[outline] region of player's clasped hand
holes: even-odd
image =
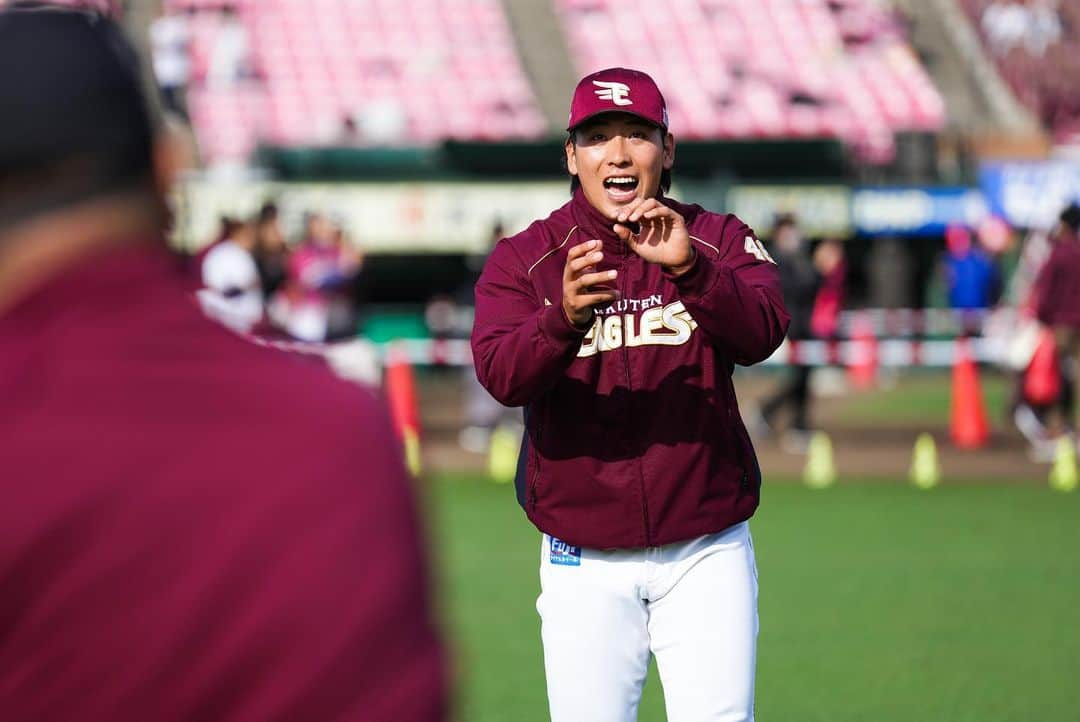
[[[617,274],[616,270],[596,271],[597,265],[603,258],[602,243],[598,240],[592,240],[572,247],[569,251],[563,274],[563,291],[562,304],[565,315],[575,326],[586,327],[592,320],[595,306],[606,304],[616,300],[619,295],[617,290],[609,284],[615,281]]]
[[[622,209],[615,220],[614,230],[630,249],[646,261],[660,265],[673,275],[678,275],[692,267],[695,252],[683,216],[654,198],[647,198],[634,201]]]

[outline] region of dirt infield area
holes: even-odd
[[[907,477],[915,440],[920,433],[929,432],[936,442],[945,483],[1005,482],[1038,485],[1046,484],[1050,463],[1032,461],[1026,441],[1005,418],[1011,380],[988,370],[982,373],[982,393],[991,430],[989,443],[982,449],[971,451],[955,449],[949,441],[950,377],[947,372],[912,372],[883,378],[874,390],[852,390],[841,371],[827,370],[817,373],[812,414],[813,426],[829,435],[840,481],[893,482]],[[425,471],[482,471],[487,463],[484,455],[463,450],[457,440],[463,421],[463,372],[458,369],[426,369],[417,374]],[[800,478],[807,461],[806,453],[784,432],[782,419],[777,419],[777,428],[756,438],[755,444],[766,480],[788,481]],[[756,404],[782,381],[782,371],[738,372],[736,385],[744,417],[748,418]]]

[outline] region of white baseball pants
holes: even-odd
[[[650,655],[655,655],[664,694],[668,722],[752,722],[757,629],[757,570],[747,521],[723,531],[676,544],[642,549],[605,551],[572,547],[544,534],[541,553],[541,593],[536,604],[541,620],[551,722],[635,722]]]

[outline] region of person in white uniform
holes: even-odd
[[[255,241],[255,229],[253,223],[247,222],[239,225],[236,231],[228,238],[211,248],[203,260],[201,270],[202,289],[197,293],[205,313],[237,332],[248,332],[263,318],[264,298],[257,266],[252,253]]]

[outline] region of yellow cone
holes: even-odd
[[[416,477],[420,476],[422,470],[421,451],[419,437],[415,429],[407,428],[403,432],[403,442],[406,466],[411,474]]]
[[[923,489],[931,489],[940,483],[942,474],[935,442],[930,434],[924,432],[918,436],[914,447],[912,461],[909,473],[909,478],[916,487]]]
[[[489,474],[492,480],[497,483],[508,483],[513,481],[516,473],[520,444],[520,435],[504,425],[496,428],[491,435],[489,450],[488,465]]]
[[[809,445],[806,464],[804,470],[804,483],[809,487],[815,489],[825,489],[836,483],[836,471],[831,440],[825,432],[818,431],[813,434]]]
[[[1076,451],[1071,435],[1064,435],[1057,441],[1053,465],[1049,475],[1049,482],[1052,489],[1064,492],[1074,491],[1079,484]]]

